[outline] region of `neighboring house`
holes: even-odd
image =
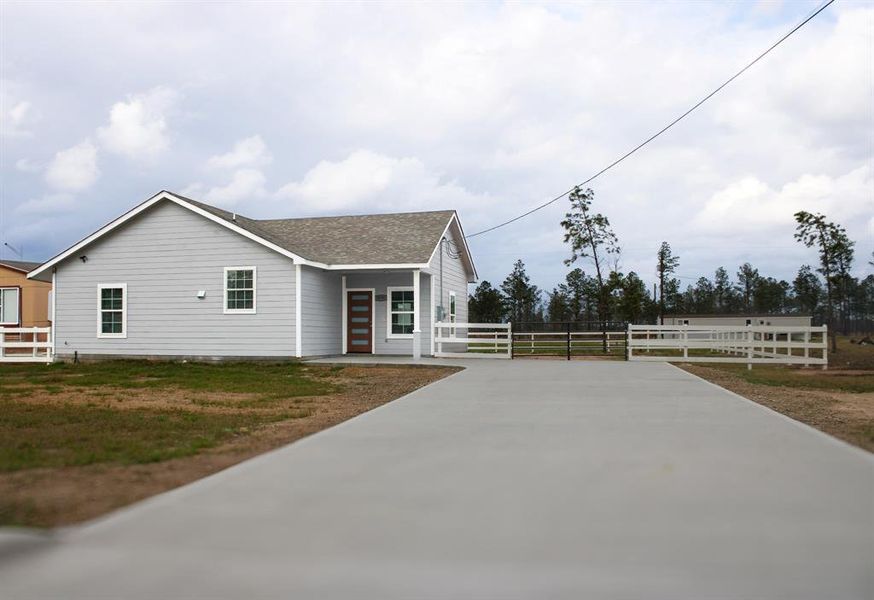
[[[719,326],[738,326],[753,325],[776,326],[811,326],[811,317],[807,315],[788,315],[754,314],[682,314],[680,315],[665,315],[664,320],[664,325]]]
[[[455,211],[271,220],[251,219],[164,191],[139,205],[31,272],[28,277],[54,283],[55,354],[63,359],[77,353],[84,358],[118,356],[220,358],[275,358],[364,353],[420,356],[433,354],[433,324],[442,306],[446,321],[467,322],[467,284],[476,280],[475,268]]]
[[[50,283],[27,279],[27,273],[40,266],[40,263],[0,259],[0,327],[46,327],[50,325],[49,302],[52,287]]]

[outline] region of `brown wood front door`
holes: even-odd
[[[373,353],[373,291],[347,291],[347,353]]]

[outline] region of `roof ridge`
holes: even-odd
[[[308,217],[292,217],[282,218],[260,219],[252,219],[253,221],[258,222],[283,221],[302,220],[316,220],[329,219],[352,218],[380,217],[391,216],[412,215],[435,214],[445,213],[449,214],[457,212],[453,209],[445,209],[441,210],[421,211],[410,211],[379,213],[353,214],[316,216]]]
[[[245,219],[256,223],[260,222],[298,220],[305,220],[326,219],[372,217],[404,215],[432,214],[445,213],[453,213],[458,212],[453,209],[421,210],[422,211],[400,211],[376,213],[352,214],[332,215],[297,217],[268,218],[266,219],[249,217],[238,212],[214,206],[204,202],[187,197],[175,192],[163,190],[183,200],[199,206]]]

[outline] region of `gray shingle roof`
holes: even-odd
[[[8,267],[25,273],[30,271],[43,264],[39,262],[21,261],[16,261],[12,260],[0,259],[0,265]]]
[[[427,263],[455,211],[450,210],[423,212],[285,219],[256,220],[174,194],[183,200],[238,226],[308,260],[335,265]]]

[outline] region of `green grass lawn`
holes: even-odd
[[[452,367],[384,365],[370,368],[289,363],[224,363],[218,364],[135,361],[111,361],[77,364],[0,364],[0,525],[51,527],[85,521],[130,503],[192,481],[345,421],[459,370]]]
[[[309,374],[312,370],[298,363],[227,363],[217,364],[174,362],[127,361],[123,360],[76,364],[69,363],[41,364],[10,364],[0,366],[0,397],[22,394],[22,384],[32,389],[57,390],[64,385],[85,388],[109,386],[117,388],[140,389],[157,389],[169,387],[210,392],[255,393],[265,399],[323,394],[332,392],[330,385]]]
[[[82,466],[98,463],[141,464],[189,456],[219,443],[241,432],[267,423],[292,417],[283,413],[213,414],[179,410],[156,410],[142,409],[120,410],[101,407],[71,405],[31,405],[3,399],[0,403],[0,473],[31,468]]]
[[[132,361],[108,361],[88,364],[13,364],[0,366],[0,472],[40,467],[78,466],[99,463],[141,464],[192,455],[248,430],[276,421],[307,416],[308,410],[288,402],[290,398],[330,394],[339,390],[324,377],[333,371],[329,369],[314,369],[294,363],[275,364],[253,363],[208,364]],[[175,405],[123,407],[125,396],[144,392],[157,398],[166,392],[180,392],[191,392],[191,401]],[[66,401],[78,393],[77,402]]]

